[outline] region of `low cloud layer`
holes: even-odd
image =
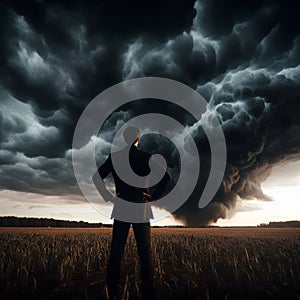
[[[195,190],[184,206],[174,213],[175,217],[189,225],[200,225],[212,223],[219,218],[225,218],[240,198],[270,200],[262,191],[261,184],[271,173],[273,167],[300,158],[300,109],[299,104],[300,88],[300,39],[297,9],[292,2],[274,1],[225,2],[207,1],[178,1],[173,5],[167,1],[151,2],[151,6],[133,2],[128,6],[122,1],[112,4],[109,0],[96,4],[78,1],[72,5],[59,1],[54,1],[47,5],[41,1],[22,2],[14,1],[0,4],[1,41],[0,60],[1,65],[0,84],[1,109],[0,116],[1,131],[0,136],[0,188],[53,195],[71,194],[80,195],[73,173],[71,159],[71,146],[74,129],[81,112],[95,96],[106,88],[123,80],[143,76],[159,76],[174,79],[187,84],[202,94],[217,114],[224,130],[228,151],[228,161],[223,183],[212,202],[205,209],[198,209],[197,205],[209,171],[209,153],[200,128],[194,132],[196,142],[203,150],[204,160],[201,177]],[[103,141],[110,142],[118,125],[136,115],[141,114],[146,107],[137,104],[123,109],[113,115],[102,132]],[[151,137],[144,145],[154,152],[170,153],[169,145],[157,142],[157,137]],[[150,105],[150,110],[164,113],[169,112],[167,108]],[[108,145],[102,143],[105,147],[97,156],[101,162],[107,153]],[[189,117],[173,111],[171,115],[187,121]]]

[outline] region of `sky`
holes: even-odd
[[[299,219],[300,163],[300,27],[296,4],[284,1],[175,1],[153,1],[146,3],[135,1],[78,1],[60,1],[2,1],[0,5],[1,40],[0,59],[0,203],[1,215],[47,217],[109,223],[111,206],[104,205],[102,215],[83,197],[77,185],[72,166],[72,142],[74,130],[81,113],[92,99],[107,88],[124,80],[147,76],[156,76],[174,79],[186,84],[200,93],[217,115],[223,129],[227,146],[227,164],[222,184],[209,205],[202,209],[197,206],[210,170],[210,153],[206,139],[200,127],[195,128],[190,116],[177,109],[151,101],[125,106],[113,113],[100,133],[97,156],[98,163],[104,162],[117,129],[133,117],[148,111],[172,115],[193,131],[194,140],[201,149],[201,173],[195,190],[183,206],[165,218],[157,221],[158,225],[172,224],[201,225],[215,224],[224,226],[251,225],[272,221]],[[171,170],[177,173],[175,147],[154,134],[141,143],[146,151],[168,155]],[[189,158],[191,166],[194,158]]]

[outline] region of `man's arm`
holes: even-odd
[[[169,183],[171,179],[167,170],[158,163],[154,161],[154,162],[158,168],[163,169],[164,173],[164,175],[162,179],[155,185],[152,187],[148,188],[148,190],[152,200],[157,200],[162,196],[165,191],[167,186]],[[152,176],[154,175],[155,177],[155,174],[152,175]],[[149,175],[151,176],[151,174]]]
[[[106,160],[98,169],[93,176],[92,179],[95,185],[99,192],[100,188],[99,187],[99,179],[97,175],[98,173],[102,179],[103,179],[108,176],[108,174],[112,171],[112,167],[111,156],[110,154],[109,156]],[[106,201],[108,200],[103,199]]]
[[[165,174],[159,183],[154,186],[154,192],[152,192],[151,196],[153,200],[157,200],[162,196],[165,191],[167,186],[169,183],[171,178],[170,177],[167,171],[168,170],[165,170]]]
[[[98,172],[101,178],[103,179],[108,176],[108,175],[112,170],[112,168],[111,155],[109,155],[105,162],[98,168]]]

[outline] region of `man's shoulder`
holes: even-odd
[[[141,156],[146,158],[150,158],[152,155],[152,154],[141,149],[137,148],[136,149],[137,153]]]
[[[134,155],[135,157],[143,159],[147,159],[149,160],[152,155],[152,154],[148,152],[136,147],[132,147],[131,149],[125,148],[121,150],[117,151],[111,154],[114,155],[124,155],[124,153],[128,152]]]

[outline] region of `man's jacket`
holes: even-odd
[[[129,185],[120,178],[114,169],[111,157],[111,155],[109,155],[105,162],[98,168],[99,175],[103,179],[111,173],[113,177],[115,185],[116,194],[118,197],[130,202],[139,203],[145,203],[149,202],[149,197],[145,196],[150,194],[149,188],[141,188]],[[143,151],[132,145],[129,150],[129,163],[133,172],[140,176],[145,177],[145,187],[149,176],[151,170],[149,166],[149,162],[151,154]],[[161,181],[151,188],[151,200],[156,200],[163,194],[164,190],[170,179],[170,178],[166,170],[165,174]],[[151,217],[153,220],[153,214],[150,205],[145,205],[142,212],[148,221]],[[112,213],[111,218],[117,218],[118,213],[118,209],[122,209],[119,206],[116,200]],[[121,151],[127,152],[129,148],[122,150]]]

